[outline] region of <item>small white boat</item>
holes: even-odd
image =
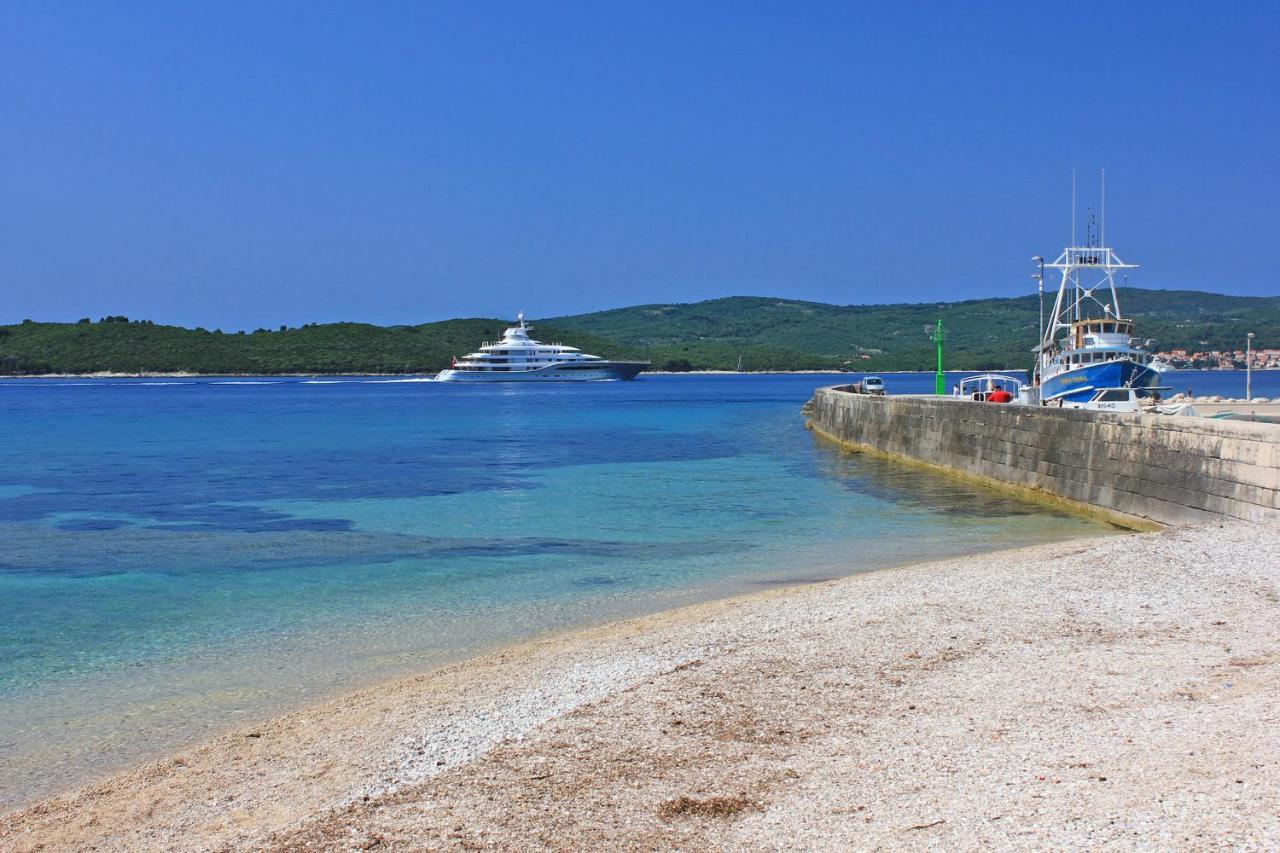
[[[1141,389],[1133,388],[1111,388],[1097,390],[1089,399],[1082,401],[1065,401],[1060,404],[1065,408],[1073,408],[1094,411],[1103,411],[1129,413],[1144,411],[1170,415],[1197,415],[1196,411],[1187,404],[1158,406],[1160,399],[1159,392],[1172,390],[1171,388],[1149,386]]]
[[[1007,403],[1020,402],[1025,383],[1014,377],[1001,374],[988,373],[963,378],[953,389],[953,394],[963,399],[980,402]]]
[[[530,329],[521,312],[516,325],[506,329],[501,341],[484,343],[479,350],[460,359],[455,358],[451,367],[439,373],[435,380],[453,382],[583,381],[631,380],[649,366],[650,362],[621,362],[607,360],[559,343],[545,344],[529,337]]]

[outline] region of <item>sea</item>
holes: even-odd
[[[461,385],[406,378],[312,378],[0,379],[0,810],[73,786],[282,710],[531,638],[706,600],[930,559],[1116,532],[1104,523],[959,480],[842,450],[805,430],[799,408],[819,386],[851,381],[856,375],[652,375],[624,383]],[[1223,372],[1167,377],[1202,394],[1243,395],[1243,377]],[[891,394],[932,389],[932,374],[884,374]],[[1280,373],[1255,373],[1254,395],[1280,397]]]

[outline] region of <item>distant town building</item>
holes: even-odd
[[[1221,352],[1216,350],[1189,352],[1184,349],[1173,349],[1166,352],[1157,354],[1156,359],[1159,363],[1177,369],[1244,369],[1249,356],[1244,349]],[[1253,369],[1280,369],[1280,348],[1254,348],[1251,355]]]

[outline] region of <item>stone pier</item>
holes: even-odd
[[[1280,425],[1193,417],[1103,413],[1080,410],[981,403],[945,397],[858,395],[839,386],[819,389],[807,409],[810,427],[822,435],[857,449],[870,450],[1033,493],[1107,515],[1119,523],[1135,527],[1196,523],[1225,518],[1256,520],[1280,516]]]

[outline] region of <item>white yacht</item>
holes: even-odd
[[[460,359],[454,357],[452,366],[437,375],[436,381],[467,382],[631,380],[649,366],[649,362],[627,362],[609,361],[562,344],[545,344],[529,337],[530,329],[521,313],[515,326],[506,329],[500,341],[483,343],[479,350]]]

